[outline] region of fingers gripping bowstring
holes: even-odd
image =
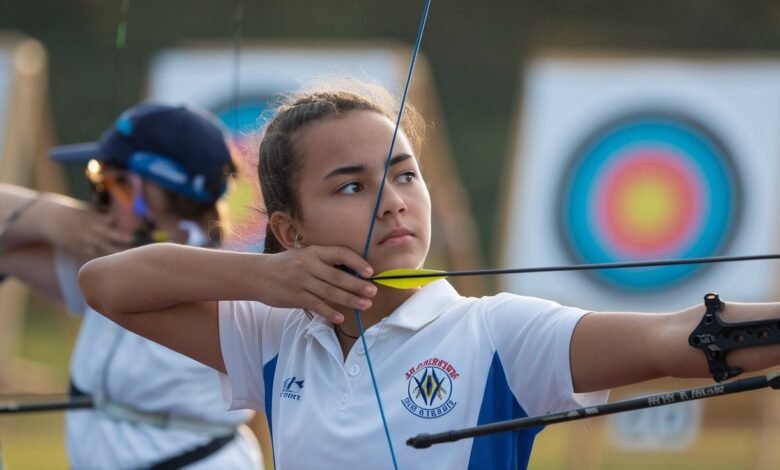
[[[388,154],[385,163],[382,178],[371,219],[368,233],[363,252],[363,258],[367,258],[376,219],[385,185],[386,179],[393,153],[395,143],[402,119],[407,96],[411,80],[430,6],[432,0],[427,0],[422,14],[405,84],[392,137]],[[398,466],[390,434],[374,372],[368,346],[365,337],[360,311],[355,309],[355,315],[361,340],[368,366],[387,441],[394,467],[397,470]]]

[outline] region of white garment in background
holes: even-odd
[[[232,424],[237,427],[251,419],[253,413],[246,411],[225,411],[216,371],[189,358],[126,330],[86,306],[77,284],[78,263],[64,252],[58,252],[56,258],[56,271],[67,308],[72,312],[84,312],[83,320],[71,361],[71,379],[77,388],[86,394],[96,394],[102,391],[109,400],[143,411],[168,413],[210,423]],[[117,419],[98,410],[74,410],[66,413],[67,446],[70,465],[75,469],[128,469],[143,468],[209,442],[213,437],[182,429],[164,429],[149,424]],[[234,440],[212,455],[188,467],[192,469],[263,469],[259,445],[247,427],[243,426],[242,431]]]

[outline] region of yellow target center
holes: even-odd
[[[620,195],[619,203],[620,219],[628,232],[641,239],[652,239],[665,233],[672,228],[678,211],[675,201],[677,200],[673,188],[661,178],[651,175],[646,175],[637,178],[634,183],[625,188],[624,194]]]

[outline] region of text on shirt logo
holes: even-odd
[[[296,380],[297,379],[296,375],[287,379],[283,383],[283,387],[280,396],[284,398],[295,400],[300,400],[301,398],[304,383],[304,379]]]

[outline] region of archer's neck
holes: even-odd
[[[361,318],[364,330],[366,330],[394,312],[399,306],[416,293],[418,289],[412,289],[404,290],[378,286],[378,290],[376,296],[372,299],[373,305],[370,309],[361,311]],[[345,318],[345,322],[340,327],[349,334],[356,336],[358,335],[358,328],[357,321],[355,317],[354,310],[340,309]]]

